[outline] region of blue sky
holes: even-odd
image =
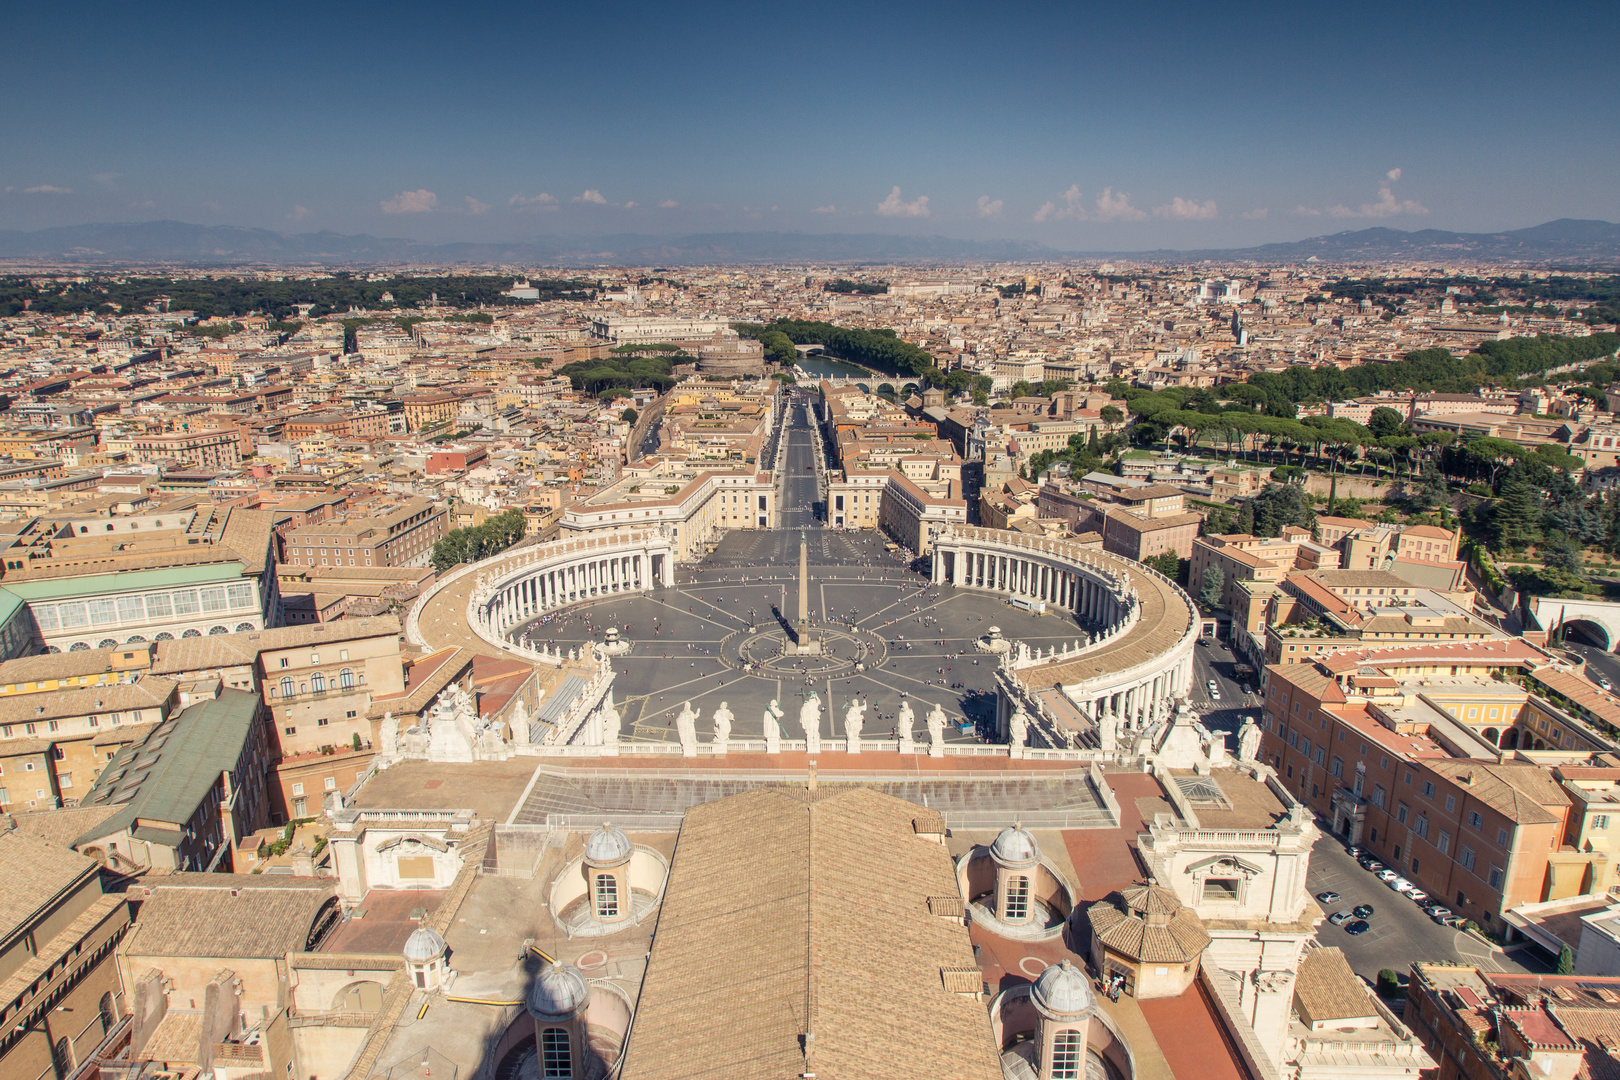
[[[1620,220],[1620,3],[1168,3],[726,3],[193,5],[29,4],[7,13],[7,62],[0,70],[0,228],[159,219],[454,240],[516,239],[543,235],[765,230],[910,233],[1037,240],[1064,251],[1242,245],[1370,226],[1494,231],[1570,216]]]

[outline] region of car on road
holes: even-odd
[[[1435,922],[1445,925],[1448,917],[1452,916],[1451,910],[1442,906],[1434,906],[1427,909],[1430,916]]]
[[[1609,679],[1600,674],[1595,677],[1596,684],[1602,689],[1607,691],[1612,689],[1612,685]]]
[[[1355,920],[1345,925],[1344,928],[1347,934],[1351,936],[1358,936],[1370,929],[1370,924],[1365,920]]]
[[[1411,882],[1403,877],[1397,876],[1394,880],[1386,881],[1386,884],[1392,889],[1400,893],[1409,893],[1416,888]]]
[[[1421,906],[1425,905],[1430,898],[1428,894],[1420,889],[1414,888],[1408,894],[1409,898]]]
[[[1359,860],[1364,869],[1370,872],[1375,873],[1384,869],[1384,865],[1381,861],[1369,855]]]
[[[1329,890],[1316,894],[1316,899],[1323,904],[1328,905],[1337,903],[1341,898],[1340,894],[1334,891]]]
[[[1334,925],[1342,925],[1351,921],[1354,917],[1353,912],[1347,910],[1343,910],[1334,913],[1328,917],[1328,921]]]
[[[1395,871],[1381,867],[1374,874],[1379,880],[1389,884],[1401,878]]]
[[[1375,909],[1373,905],[1367,904],[1362,904],[1357,906],[1352,910],[1355,917],[1361,919],[1370,919],[1375,913]]]
[[[1351,857],[1358,860],[1362,859],[1366,854],[1365,848],[1353,845],[1346,848],[1347,854]]]
[[[1210,643],[1210,639],[1202,636],[1198,638],[1198,644],[1204,647],[1208,647]]]
[[[1208,690],[1211,698],[1214,700],[1220,700],[1221,697],[1219,685],[1214,679],[1210,679],[1207,683]]]

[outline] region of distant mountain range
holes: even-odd
[[[630,234],[580,238],[552,237],[520,242],[431,244],[405,239],[321,232],[289,235],[258,228],[197,225],[173,221],[68,226],[29,232],[0,230],[0,260],[29,263],[63,262],[82,266],[175,264],[192,266],[267,265],[431,265],[435,266],[548,265],[702,265],[756,263],[927,263],[1114,259],[1170,263],[1198,261],[1285,263],[1477,262],[1620,266],[1620,226],[1606,221],[1561,219],[1533,227],[1496,233],[1458,233],[1431,229],[1412,232],[1378,227],[1250,248],[1135,252],[1066,252],[1032,242],[961,240],[943,237],[753,232],[696,234],[670,237]]]

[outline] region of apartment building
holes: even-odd
[[[132,461],[180,460],[190,468],[202,470],[222,470],[237,468],[242,462],[242,438],[238,430],[233,428],[134,436],[128,441]]]
[[[966,500],[932,495],[897,471],[890,475],[879,510],[879,528],[896,542],[920,557],[926,556],[931,550],[934,537],[949,525],[966,525]]]
[[[448,509],[421,497],[401,500],[380,500],[357,504],[323,521],[289,531],[284,540],[287,562],[294,566],[411,567],[427,565],[433,546],[448,533]]]
[[[1550,768],[1504,750],[1504,732],[1547,720],[1560,728],[1580,728],[1579,723],[1547,702],[1493,676],[1534,667],[1539,651],[1516,639],[1483,645],[1444,645],[1338,654],[1307,664],[1269,666],[1265,672],[1261,757],[1299,798],[1329,819],[1334,832],[1367,849],[1455,911],[1490,928],[1500,928],[1503,913],[1520,904],[1557,898],[1585,875],[1559,866],[1593,863],[1591,855],[1564,851],[1573,803]]]
[[[1315,569],[1325,565],[1337,566],[1337,554],[1298,536],[1264,540],[1245,533],[1197,537],[1191,544],[1189,588],[1196,596],[1203,590],[1210,568],[1218,570],[1221,576],[1221,608],[1232,615],[1234,624],[1252,634],[1259,629],[1270,597],[1285,576],[1296,569]]]

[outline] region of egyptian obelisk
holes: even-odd
[[[808,543],[806,534],[801,529],[801,545],[800,550],[798,608],[795,629],[796,642],[793,651],[798,654],[817,654],[821,652],[820,644],[812,634],[809,621]]]

